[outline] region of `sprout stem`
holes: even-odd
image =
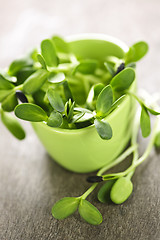
[[[137,160],[133,162],[131,166],[126,170],[117,174],[118,173],[105,175],[103,177],[104,180],[108,180],[112,178],[113,180],[114,176],[116,178],[120,176],[125,176],[130,173],[146,159],[149,155],[154,144],[155,138],[157,133],[158,125],[159,127],[160,118],[158,117],[157,116],[156,122],[155,122],[153,130],[150,141],[149,142],[146,150],[142,156]]]
[[[121,162],[127,157],[137,148],[137,144],[134,145],[130,147],[116,159],[111,163],[106,165],[98,171],[97,176],[101,176],[103,173],[104,172],[116,165]],[[83,199],[87,198],[88,195],[95,189],[98,184],[99,183],[94,183],[81,197]]]

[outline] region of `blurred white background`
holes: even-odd
[[[9,64],[10,61],[22,55],[35,46],[44,38],[47,38],[54,34],[58,34],[65,36],[73,34],[90,32],[95,33],[104,33],[121,39],[129,45],[139,40],[144,40],[149,43],[150,49],[148,56],[139,64],[140,68],[142,65],[142,72],[138,67],[138,72],[143,86],[145,82],[146,87],[152,91],[156,90],[153,86],[149,86],[151,81],[154,81],[155,85],[158,80],[158,76],[154,74],[159,67],[160,55],[157,51],[158,47],[160,50],[160,30],[159,26],[160,18],[160,0],[136,0],[132,1],[126,0],[115,0],[111,1],[105,0],[37,0],[0,0],[0,68],[5,67]],[[146,80],[149,76],[150,80]],[[152,64],[152,69],[149,68]]]

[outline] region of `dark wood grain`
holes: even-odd
[[[77,196],[83,193],[89,186],[85,179],[89,174],[78,174],[72,173],[62,168],[50,158],[37,138],[29,124],[24,124],[27,132],[27,138],[23,141],[18,141],[11,136],[0,122],[0,240],[84,240],[88,239],[127,240],[160,240],[160,155],[153,150],[147,161],[138,168],[133,178],[134,186],[134,192],[127,202],[121,205],[116,205],[110,204],[104,205],[98,202],[94,192],[88,199],[100,210],[103,215],[104,220],[102,224],[98,226],[90,226],[81,219],[77,213],[67,219],[62,221],[58,221],[52,218],[51,211],[52,205],[61,198],[67,196]],[[1,3],[2,6],[0,16],[0,66],[4,67],[13,59],[39,43],[42,38],[47,37],[55,33],[63,35],[73,34],[83,32],[95,32],[108,34],[119,38],[129,44],[141,39],[148,41],[150,47],[150,51],[148,55],[143,61],[138,64],[138,79],[140,87],[145,87],[149,92],[160,91],[160,79],[159,81],[160,70],[159,66],[160,60],[160,34],[159,30],[160,14],[160,1],[153,0],[131,1],[123,0],[110,2],[105,0],[60,1],[22,1],[18,0],[12,1],[7,0]],[[143,141],[139,138],[140,148],[140,153],[144,150],[148,140]],[[126,162],[111,170],[113,171],[124,168],[129,164],[130,158]]]

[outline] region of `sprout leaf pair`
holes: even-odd
[[[99,225],[102,221],[102,216],[98,209],[86,200],[81,198],[67,197],[65,197],[57,202],[53,207],[52,210],[52,215],[57,219],[62,219],[66,218],[72,214],[78,209],[80,216],[87,222],[93,225]]]

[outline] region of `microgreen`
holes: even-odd
[[[89,59],[85,60],[84,60],[79,63],[74,69],[72,73],[73,74],[77,73],[75,72],[80,72],[84,74],[94,74],[95,70],[97,66],[97,61],[93,60],[87,60]]]
[[[140,105],[142,110],[141,111],[141,115],[140,124],[143,138],[144,137],[148,137],[150,135],[151,129],[150,118],[149,113],[156,116],[156,115],[160,115],[160,111],[156,111],[153,109],[147,106],[143,100],[133,93],[132,93],[129,91],[125,92],[128,93],[128,94],[136,99]]]
[[[41,54],[37,54],[37,59],[41,65],[43,69],[46,69],[47,71],[47,67],[44,59],[42,55]]]
[[[139,61],[148,51],[148,47],[147,43],[141,41],[132,45],[122,59],[110,55],[100,59],[80,58],[71,51],[70,44],[58,36],[54,36],[50,39],[46,39],[41,42],[40,52],[36,48],[30,54],[23,58],[14,60],[10,65],[8,70],[0,71],[0,99],[1,105],[0,110],[2,122],[7,128],[17,139],[21,140],[25,137],[25,133],[19,122],[8,112],[13,111],[18,118],[28,121],[35,122],[42,122],[49,127],[57,128],[76,129],[88,127],[88,126],[95,127],[103,142],[110,140],[115,133],[112,130],[112,122],[108,121],[108,116],[122,104],[126,95],[139,102],[141,109],[141,113],[133,127],[131,139],[131,146],[110,163],[106,165],[98,171],[97,175],[88,177],[87,181],[92,184],[84,194],[79,197],[71,197],[63,198],[54,205],[52,209],[52,215],[58,219],[63,219],[69,216],[78,210],[82,218],[87,222],[94,225],[99,225],[102,221],[102,217],[98,209],[86,200],[89,194],[102,182],[107,181],[100,189],[98,193],[98,198],[100,202],[105,203],[111,200],[117,204],[121,204],[126,201],[131,194],[133,189],[133,185],[131,179],[137,167],[146,159],[154,144],[158,149],[160,146],[160,134],[158,126],[160,112],[157,103],[153,104],[149,104],[132,91],[131,86],[135,79],[135,62]],[[127,169],[122,172],[103,174],[108,170],[122,161],[133,152],[133,159],[131,164]],[[151,135],[147,148],[143,155],[139,158],[137,143],[137,137],[140,124],[143,138]],[[150,115],[156,115],[156,122],[151,132]],[[23,103],[18,105],[19,100]]]
[[[98,96],[96,104],[96,114],[97,112],[96,116],[100,118],[103,118],[107,113],[111,107],[113,102],[113,94],[112,89],[110,85],[107,86],[102,90]]]
[[[4,76],[0,74],[0,90],[6,90],[14,88],[14,85],[4,77]]]
[[[111,64],[108,62],[104,62],[104,65],[108,71],[111,75],[113,77],[115,75],[115,71]]]
[[[39,90],[43,84],[44,84],[47,79],[48,75],[48,72],[47,71],[43,69],[40,69],[38,70],[29,76],[25,81],[23,85],[23,91],[28,94],[32,94]]]
[[[75,102],[72,103],[72,101],[70,98],[69,101],[66,102],[65,107],[65,113],[67,117],[69,124],[71,122],[73,117],[74,111]]]
[[[95,119],[94,122],[96,129],[98,133],[102,139],[106,139],[108,140],[112,138],[112,129],[109,123],[107,122],[105,122],[101,120]]]
[[[133,82],[135,78],[135,71],[131,68],[127,68],[125,69],[120,72],[115,76],[112,79],[110,83],[113,89],[114,90],[119,92],[120,90],[120,92],[125,90],[129,88]]]
[[[27,56],[26,58],[13,61],[10,65],[9,67],[8,74],[11,76],[16,76],[18,72],[22,69],[26,67],[34,65],[33,64],[33,62],[31,58]]]
[[[69,86],[68,81],[64,81],[63,83],[64,93],[66,100],[67,100],[71,99],[73,102],[73,97]]]
[[[79,113],[78,113],[74,115],[71,122],[73,123],[78,122],[78,120],[82,118],[83,117],[85,113],[83,112]]]
[[[145,56],[148,51],[148,44],[146,42],[142,41],[140,42],[138,42],[131,46],[129,50],[126,54],[125,59],[125,63],[127,64],[132,62],[136,62],[138,61]]]
[[[91,204],[91,203],[84,199],[81,199],[79,206],[79,209],[78,210],[82,218],[87,222],[93,225],[99,225],[102,221],[103,219],[101,214],[96,207]]]
[[[58,36],[53,36],[52,39],[55,45],[57,51],[60,52],[65,53],[69,53],[70,52],[69,45],[64,39]]]
[[[21,140],[25,138],[25,133],[22,127],[18,121],[9,113],[5,112],[6,111],[1,110],[1,119],[3,123],[6,127],[11,133],[12,134],[18,139]]]
[[[110,196],[111,200],[115,203],[118,204],[120,204],[127,200],[128,198],[131,194],[133,189],[133,185],[130,179],[126,177],[122,177],[118,179],[113,185],[111,189]]]
[[[51,73],[48,78],[48,81],[52,83],[60,83],[64,81],[65,79],[65,74],[61,72],[56,74],[55,73]]]
[[[33,67],[26,67],[24,68],[19,71],[18,72],[16,76],[17,82],[16,80],[16,85],[18,85],[23,84],[26,79],[33,73],[37,70]]]
[[[123,101],[125,97],[125,95],[123,95],[120,97],[115,101],[114,102],[111,106],[108,112],[107,111],[107,115],[119,106]]]
[[[160,132],[157,132],[157,135],[156,135],[154,144],[156,148],[160,148]]]
[[[60,96],[54,89],[50,88],[49,88],[47,92],[47,96],[50,103],[54,109],[60,112],[63,112],[64,110],[64,104],[61,97]]]
[[[82,118],[80,118],[75,122],[83,122],[91,120],[93,117],[94,119],[94,117],[93,113],[86,112],[80,117]]]
[[[111,201],[110,196],[110,192],[114,183],[115,183],[115,180],[110,180],[106,182],[100,189],[97,196],[99,201],[103,203],[106,203]]]
[[[19,105],[15,108],[15,114],[18,118],[28,121],[38,122],[45,121],[49,118],[48,117],[44,110],[40,107],[34,104],[28,103],[24,103]]]
[[[2,102],[8,95],[13,93],[14,92],[10,89],[8,90],[0,90],[0,102]]]
[[[91,109],[94,110],[95,108],[96,101],[98,96],[104,87],[105,87],[104,84],[100,83],[96,83],[98,84],[94,84],[91,88],[88,95],[86,102],[87,106]]]
[[[66,197],[60,200],[54,205],[52,209],[52,213],[53,217],[55,217],[57,219],[62,219],[66,218],[74,213],[77,209],[79,205],[79,199],[74,197]]]
[[[141,113],[140,124],[143,138],[144,137],[148,137],[151,131],[151,127],[150,124],[151,126],[150,122],[150,118],[147,110],[143,105],[142,107]]]
[[[49,39],[45,39],[47,40],[43,40],[41,43],[41,52],[44,59],[47,65],[47,66],[52,67],[54,67],[58,65],[58,58],[57,56],[55,47],[53,41]]]
[[[54,110],[54,111],[51,112],[50,116],[49,116],[47,121],[47,125],[51,127],[60,127],[62,123],[62,115],[58,112]]]
[[[11,93],[13,94],[8,95],[3,101],[1,105],[2,109],[5,111],[9,112],[13,111],[16,106],[18,103],[17,98],[15,93]]]

